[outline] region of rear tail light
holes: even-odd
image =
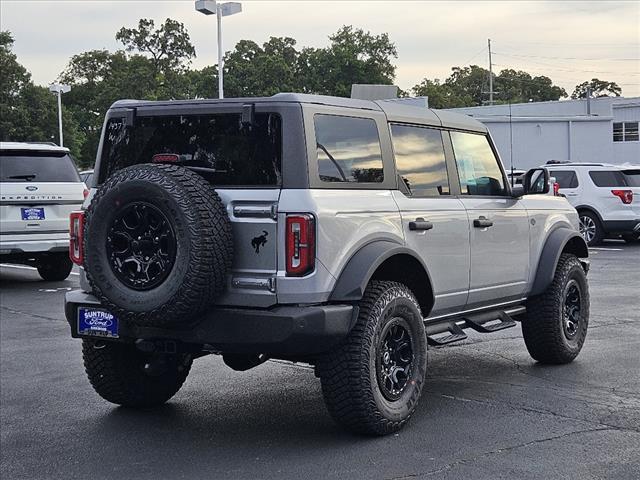
[[[288,215],[286,221],[286,272],[287,276],[303,276],[313,271],[315,267],[315,224],[314,217],[309,214],[295,214],[293,215]]]
[[[83,191],[83,197],[85,200],[88,196],[90,192],[89,189],[85,188]]]
[[[559,196],[559,193],[560,185],[558,182],[554,182],[553,185],[553,190],[554,196]]]
[[[611,190],[612,194],[620,198],[623,203],[626,204],[631,204],[633,201],[633,191],[629,190]]]
[[[70,234],[69,255],[72,262],[78,265],[82,265],[84,260],[83,243],[84,219],[84,211],[73,211],[70,215]]]

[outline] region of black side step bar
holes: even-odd
[[[428,345],[435,346],[442,346],[451,343],[463,340],[468,338],[460,326],[454,322],[450,322],[450,323],[446,325],[446,331],[437,333],[448,333],[448,335],[434,336],[438,334],[434,332],[434,335],[427,335],[427,339]]]
[[[463,329],[470,328],[481,333],[490,333],[516,326],[516,322],[511,315],[518,315],[525,312],[525,307],[519,306],[507,310],[495,310],[454,318],[444,319],[440,321],[425,321],[425,328],[428,344],[432,346],[442,346],[468,338]]]
[[[488,312],[490,313],[471,316],[463,317],[467,326],[480,333],[489,333],[516,326],[516,322],[504,311],[498,312]]]

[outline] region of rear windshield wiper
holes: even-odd
[[[25,174],[23,175],[15,175],[9,176],[6,178],[11,179],[23,179],[29,181],[34,180],[32,179],[36,178],[36,174]]]

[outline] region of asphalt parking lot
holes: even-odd
[[[473,334],[462,344],[429,351],[429,376],[418,411],[407,427],[398,434],[383,438],[362,438],[345,433],[334,424],[325,410],[318,381],[309,367],[272,361],[245,373],[230,371],[217,356],[198,359],[183,389],[162,408],[137,412],[115,407],[100,399],[88,385],[81,362],[80,342],[71,339],[63,315],[64,292],[77,286],[77,274],[58,284],[42,282],[34,270],[0,266],[0,299],[1,475],[2,479],[201,478],[335,478],[346,479],[487,478],[589,478],[640,479],[640,246],[612,242],[592,251],[590,279],[591,321],[585,347],[575,363],[560,367],[542,367],[529,358],[518,327],[491,335]]]

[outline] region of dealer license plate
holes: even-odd
[[[21,214],[22,220],[28,221],[41,220],[45,220],[45,213],[44,208],[21,208]]]
[[[100,337],[115,338],[119,338],[118,329],[118,319],[112,314],[105,310],[85,307],[80,307],[78,310],[78,335],[87,335]]]

